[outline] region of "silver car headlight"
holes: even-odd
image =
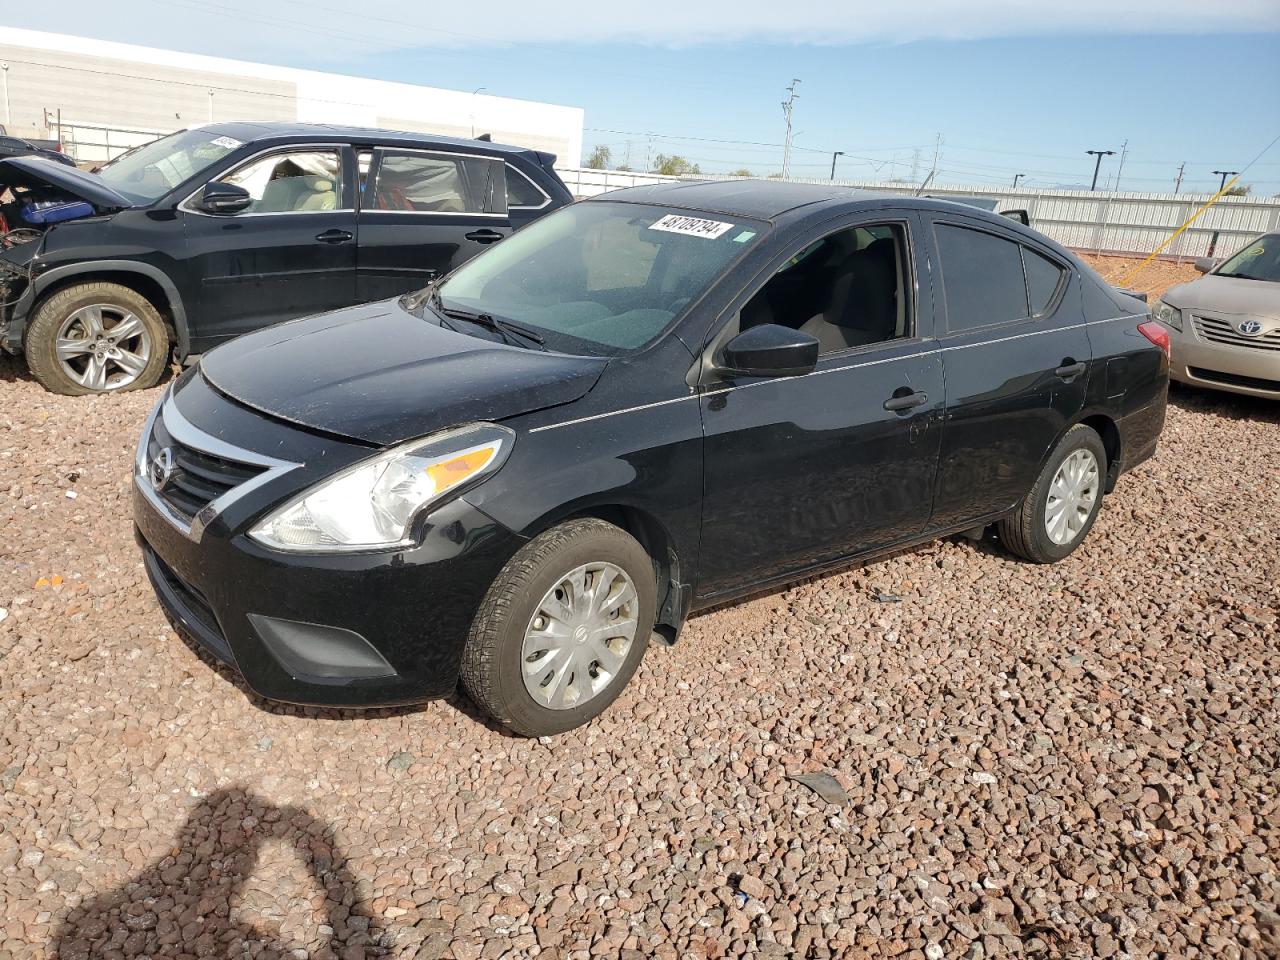
[[[1155,318],[1162,323],[1178,331],[1182,331],[1182,321],[1181,310],[1166,303],[1158,298],[1152,306],[1152,312]]]
[[[498,470],[509,455],[516,434],[507,427],[482,422],[409,442],[348,468],[314,486],[272,512],[249,531],[251,539],[277,550],[296,552],[337,552],[401,547],[412,545],[411,529],[415,518],[428,508]]]

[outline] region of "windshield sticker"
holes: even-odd
[[[755,231],[745,230],[738,234],[733,238],[733,242],[738,243],[744,243],[749,241],[756,235]]]
[[[243,142],[227,136],[220,136],[210,141],[213,144],[230,150],[235,149],[243,145]]]
[[[650,226],[651,229],[707,239],[715,239],[720,237],[735,225],[729,223],[674,214],[665,216]]]

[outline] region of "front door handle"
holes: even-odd
[[[504,234],[492,229],[484,228],[465,234],[465,238],[482,244],[488,244],[497,242],[504,239]]]
[[[1061,366],[1057,367],[1054,371],[1055,375],[1064,380],[1070,380],[1085,372],[1087,365],[1085,362],[1075,362],[1070,358],[1066,358]]]
[[[323,232],[317,235],[315,239],[321,243],[335,244],[347,242],[353,239],[354,235],[352,232],[335,228]]]
[[[897,412],[904,412],[924,404],[928,401],[927,393],[921,391],[905,393],[900,392],[909,388],[899,388],[899,391],[895,391],[895,395],[885,401],[883,407],[886,411]]]

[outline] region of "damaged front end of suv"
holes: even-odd
[[[17,352],[20,348],[20,337],[11,343],[10,326],[16,308],[31,292],[35,264],[42,246],[43,232],[28,228],[0,231],[0,347],[9,352]]]

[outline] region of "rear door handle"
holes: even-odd
[[[504,239],[504,234],[488,228],[484,228],[465,234],[465,238],[482,244],[488,244],[497,242]]]
[[[1055,375],[1060,378],[1065,380],[1069,380],[1074,378],[1085,372],[1087,365],[1085,362],[1073,362],[1070,357],[1063,364],[1054,370]]]
[[[323,243],[334,244],[343,243],[352,240],[354,236],[352,232],[339,229],[331,229],[321,233],[316,236],[316,240]]]
[[[912,392],[902,395],[895,395],[885,401],[883,407],[886,411],[897,412],[903,412],[922,405],[929,400],[926,392]]]

